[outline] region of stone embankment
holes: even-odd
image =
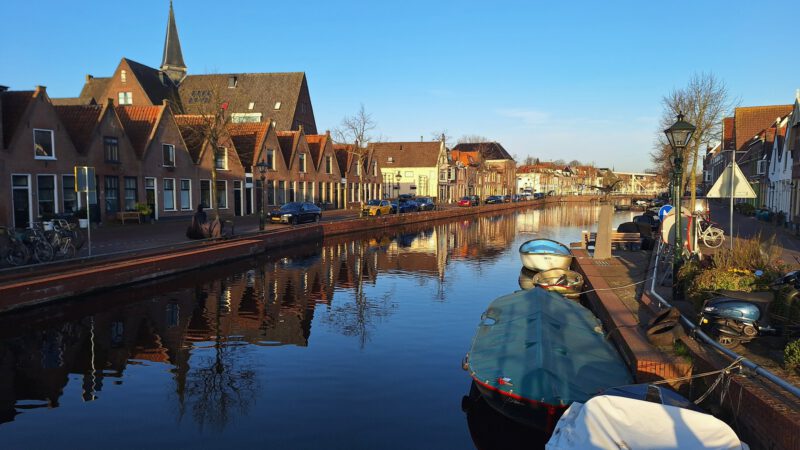
[[[124,286],[224,262],[257,255],[267,251],[296,244],[316,241],[328,236],[391,228],[409,224],[444,219],[450,219],[538,206],[548,203],[596,201],[597,197],[551,197],[537,201],[488,205],[466,208],[449,208],[435,211],[334,221],[293,227],[283,227],[276,230],[252,233],[223,240],[195,242],[179,245],[97,257],[76,259],[59,263],[0,271],[0,312],[16,309],[76,296],[96,291]]]

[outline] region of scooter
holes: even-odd
[[[792,271],[771,283],[769,292],[755,292],[721,291],[719,296],[710,299],[705,302],[699,317],[699,325],[703,331],[715,337],[721,345],[731,348],[741,343],[747,343],[759,336],[786,334],[795,334],[800,330],[798,326],[771,322],[770,307],[777,294],[785,288],[789,288],[785,293],[781,293],[787,300],[787,305],[800,299],[800,271]]]

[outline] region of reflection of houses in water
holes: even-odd
[[[567,204],[562,206],[556,205],[550,205],[540,209],[530,209],[522,212],[517,215],[516,221],[519,232],[533,233],[538,232],[543,228],[553,228],[574,226],[591,228],[599,219],[599,208],[594,205],[587,205],[583,204],[571,205]]]

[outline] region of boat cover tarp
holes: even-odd
[[[519,253],[538,254],[547,254],[572,255],[571,250],[563,244],[549,239],[536,239],[525,242],[519,247]]]
[[[632,379],[620,355],[603,334],[600,323],[587,308],[536,286],[533,290],[521,291],[498,298],[489,305],[473,342],[468,361],[472,376],[477,380],[501,391],[508,392],[528,399],[553,405],[567,405],[574,401],[584,402],[604,389],[631,384]]]
[[[741,442],[729,426],[713,416],[699,412],[677,407],[621,397],[620,396],[596,396],[584,404],[577,402],[573,403],[559,420],[551,438],[546,445],[546,450],[589,449],[749,449],[747,445]]]

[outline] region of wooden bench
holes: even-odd
[[[640,233],[636,232],[621,232],[611,231],[611,239],[612,247],[615,246],[618,248],[628,244],[640,244],[642,240]],[[582,233],[582,242],[585,248],[594,247],[597,233],[583,230]]]
[[[141,214],[137,211],[121,211],[116,213],[117,220],[121,221],[124,226],[126,220],[135,220],[141,224]]]

